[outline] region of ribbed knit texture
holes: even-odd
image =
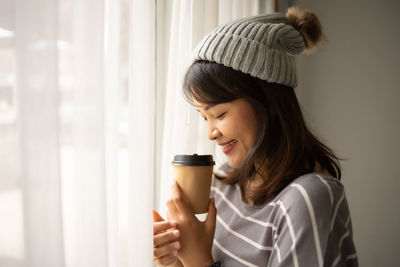
[[[300,34],[289,22],[285,15],[281,14],[269,14],[242,19],[220,26],[203,38],[194,51],[193,57],[195,61],[200,60],[215,62],[272,83],[277,83],[289,86],[293,88],[297,86],[297,77],[294,56],[303,52],[305,48],[304,39]]]

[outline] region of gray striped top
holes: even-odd
[[[343,186],[337,179],[327,176],[311,173],[298,178],[285,188],[271,201],[263,205],[255,206],[246,204],[242,199],[239,186],[224,184],[216,178],[213,179],[211,194],[215,199],[217,210],[217,223],[212,251],[214,260],[219,260],[225,267],[248,266],[308,266],[358,266],[357,256],[352,237],[352,224]]]

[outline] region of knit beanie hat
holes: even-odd
[[[322,28],[319,20],[313,12],[294,7],[288,9],[286,15],[277,13],[272,14],[255,16],[238,20],[232,22],[218,27],[213,31],[202,39],[195,49],[193,57],[195,61],[202,60],[215,62],[269,82],[285,85],[293,88],[297,86],[297,77],[294,56],[300,54],[306,50],[310,50],[319,45],[323,38]]]

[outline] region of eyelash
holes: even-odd
[[[220,119],[227,113],[225,112],[221,113],[220,115],[216,116],[216,119]],[[207,121],[207,118],[205,117],[203,117],[204,121]]]
[[[223,113],[219,115],[215,118],[220,119],[227,113],[225,112],[223,112]]]

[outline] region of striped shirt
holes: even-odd
[[[215,198],[217,210],[217,223],[212,251],[214,259],[221,261],[222,265],[227,267],[246,266],[301,266],[358,266],[357,256],[352,237],[352,224],[343,186],[338,179],[314,173],[310,173],[298,178],[281,191],[272,201],[262,205],[249,205],[242,201],[239,185],[230,185],[222,183],[219,179],[214,178],[212,183],[211,196]]]

